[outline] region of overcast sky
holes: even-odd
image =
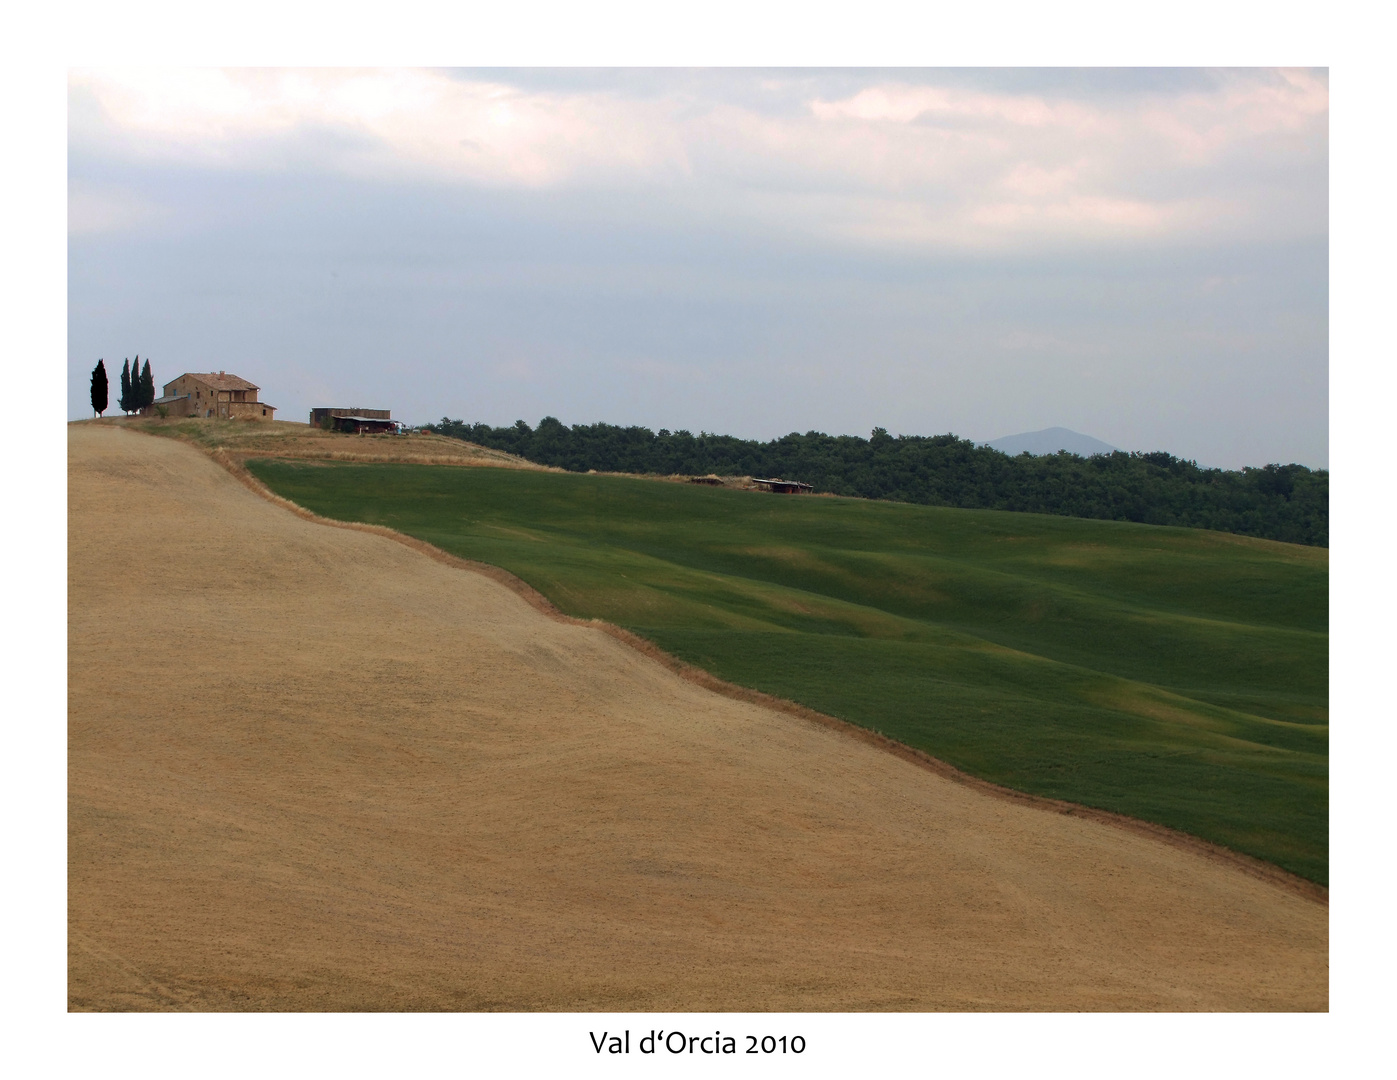
[[[187,371],[226,369],[255,381],[283,419],[304,420],[312,405],[381,407],[406,420],[617,422],[768,438],[794,431],[954,433],[980,441],[1060,424],[1128,449],[1165,449],[1207,465],[1328,464],[1328,79],[1326,71],[995,70],[226,71],[141,69],[72,72],[69,120],[69,417],[87,416],[88,373],[101,356],[115,380],[125,356],[149,357],[158,384]]]

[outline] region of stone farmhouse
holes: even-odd
[[[142,411],[142,415],[156,415],[156,408],[164,405],[170,416],[214,417],[227,419],[272,420],[276,411],[274,406],[258,400],[259,387],[240,377],[221,371],[214,373],[186,373],[164,385],[162,396]]]

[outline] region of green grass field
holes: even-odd
[[[1187,831],[1328,884],[1328,551],[1218,533],[1069,518],[816,497],[791,497],[606,476],[406,465],[333,465],[261,460],[248,467],[275,491],[324,516],[386,525],[458,555],[504,567],[570,614],[607,620],[716,675],[882,732],[985,778],[1029,792],[1105,808]]]

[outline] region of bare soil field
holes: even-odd
[[[492,577],[455,568],[384,536],[311,522],[255,494],[195,447],[99,424],[69,426],[69,1003],[72,1010],[533,1010],[1328,1009],[1328,907],[1204,855],[1103,823],[1001,799],[807,719],[707,691],[598,629],[549,619]]]

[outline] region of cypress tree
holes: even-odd
[[[91,403],[95,414],[100,416],[109,405],[109,392],[108,379],[103,360],[99,359],[98,363],[92,372],[91,391]]]
[[[147,408],[153,405],[156,397],[151,369],[148,358],[142,369],[140,377],[141,396],[141,408]]]
[[[133,401],[132,392],[132,384],[129,361],[124,361],[120,384],[120,395],[117,406],[125,413],[130,413]]]

